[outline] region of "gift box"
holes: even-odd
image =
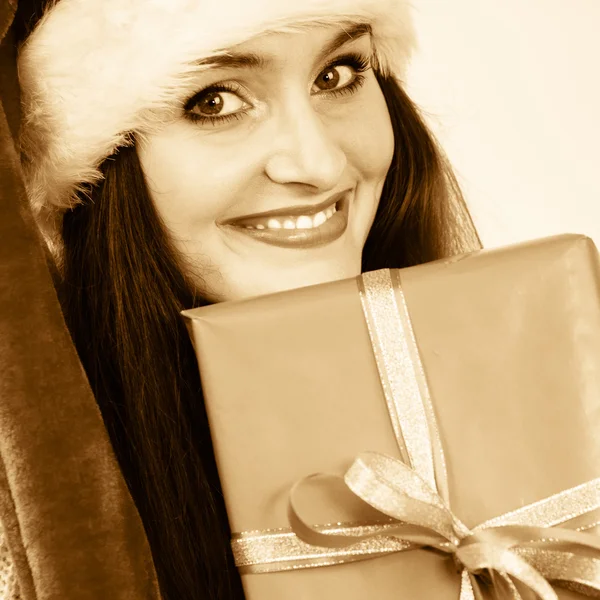
[[[476,529],[482,524],[546,526],[585,530],[592,546],[597,543],[600,459],[600,265],[594,243],[584,236],[565,235],[489,251],[482,251],[404,269],[378,271],[347,280],[183,311],[197,353],[216,457],[246,595],[249,600],[302,599],[456,599],[472,596],[517,598],[523,580],[488,569],[465,569],[474,552],[480,561],[503,553]],[[443,506],[451,507],[454,529],[475,541],[463,554],[401,541],[388,535],[398,521],[351,490],[339,479],[363,452],[380,461],[369,473],[376,478],[388,459],[392,473],[403,462],[427,485],[437,489]],[[569,578],[574,564],[577,581],[555,587],[556,598],[583,598],[582,573],[598,572],[597,549],[586,548],[583,563],[577,563],[582,540],[563,539],[564,556],[545,546],[547,535],[530,527],[514,534],[531,543],[516,558],[551,575],[553,585]],[[303,479],[300,501],[303,518],[325,534],[375,535],[355,546],[306,544],[298,521],[290,521],[289,502],[292,486]],[[536,544],[552,559],[543,571]],[[338,479],[304,479],[312,473],[332,474]],[[560,518],[539,517],[550,505]],[[473,591],[465,590],[465,578],[473,583]],[[492,521],[505,514],[508,520]]]

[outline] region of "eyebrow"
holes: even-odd
[[[255,53],[243,53],[229,52],[225,55],[212,57],[200,60],[195,63],[199,66],[209,66],[213,68],[242,68],[263,69],[268,67],[271,61],[264,57]],[[319,54],[317,58],[317,62],[321,62],[330,54],[342,46],[354,40],[371,33],[371,26],[367,24],[354,24],[340,32],[327,44]]]

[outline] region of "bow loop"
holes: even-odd
[[[442,499],[417,472],[399,460],[383,454],[374,452],[364,452],[359,455],[344,476],[345,483],[354,494],[385,515],[405,523],[428,529],[454,546],[458,546],[460,539],[469,533],[468,529],[452,514]]]

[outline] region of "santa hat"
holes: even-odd
[[[156,130],[196,91],[193,75],[198,73],[198,61],[224,53],[231,47],[264,32],[296,31],[324,24],[364,23],[371,27],[376,63],[380,72],[402,79],[415,42],[408,0],[230,0],[223,2],[208,0],[61,0],[51,5],[20,49],[18,63],[23,109],[21,144],[26,188],[36,220],[51,250],[58,253],[61,214],[81,201],[78,193],[101,180],[100,164],[121,146],[131,144],[131,133],[142,136]]]

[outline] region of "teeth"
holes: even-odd
[[[320,226],[322,224],[326,221],[328,217],[327,216],[326,211],[324,211],[317,213],[313,218],[313,226],[316,227]]]
[[[250,229],[257,229],[261,230],[268,229],[309,229],[318,227],[324,223],[335,214],[336,209],[334,204],[331,207],[312,216],[303,215],[295,218],[287,218],[283,219],[271,218],[265,223],[259,223],[255,225],[246,225],[245,228]]]
[[[300,216],[296,221],[296,228],[301,229],[305,229],[314,227],[313,226],[313,218],[312,218],[308,216]]]

